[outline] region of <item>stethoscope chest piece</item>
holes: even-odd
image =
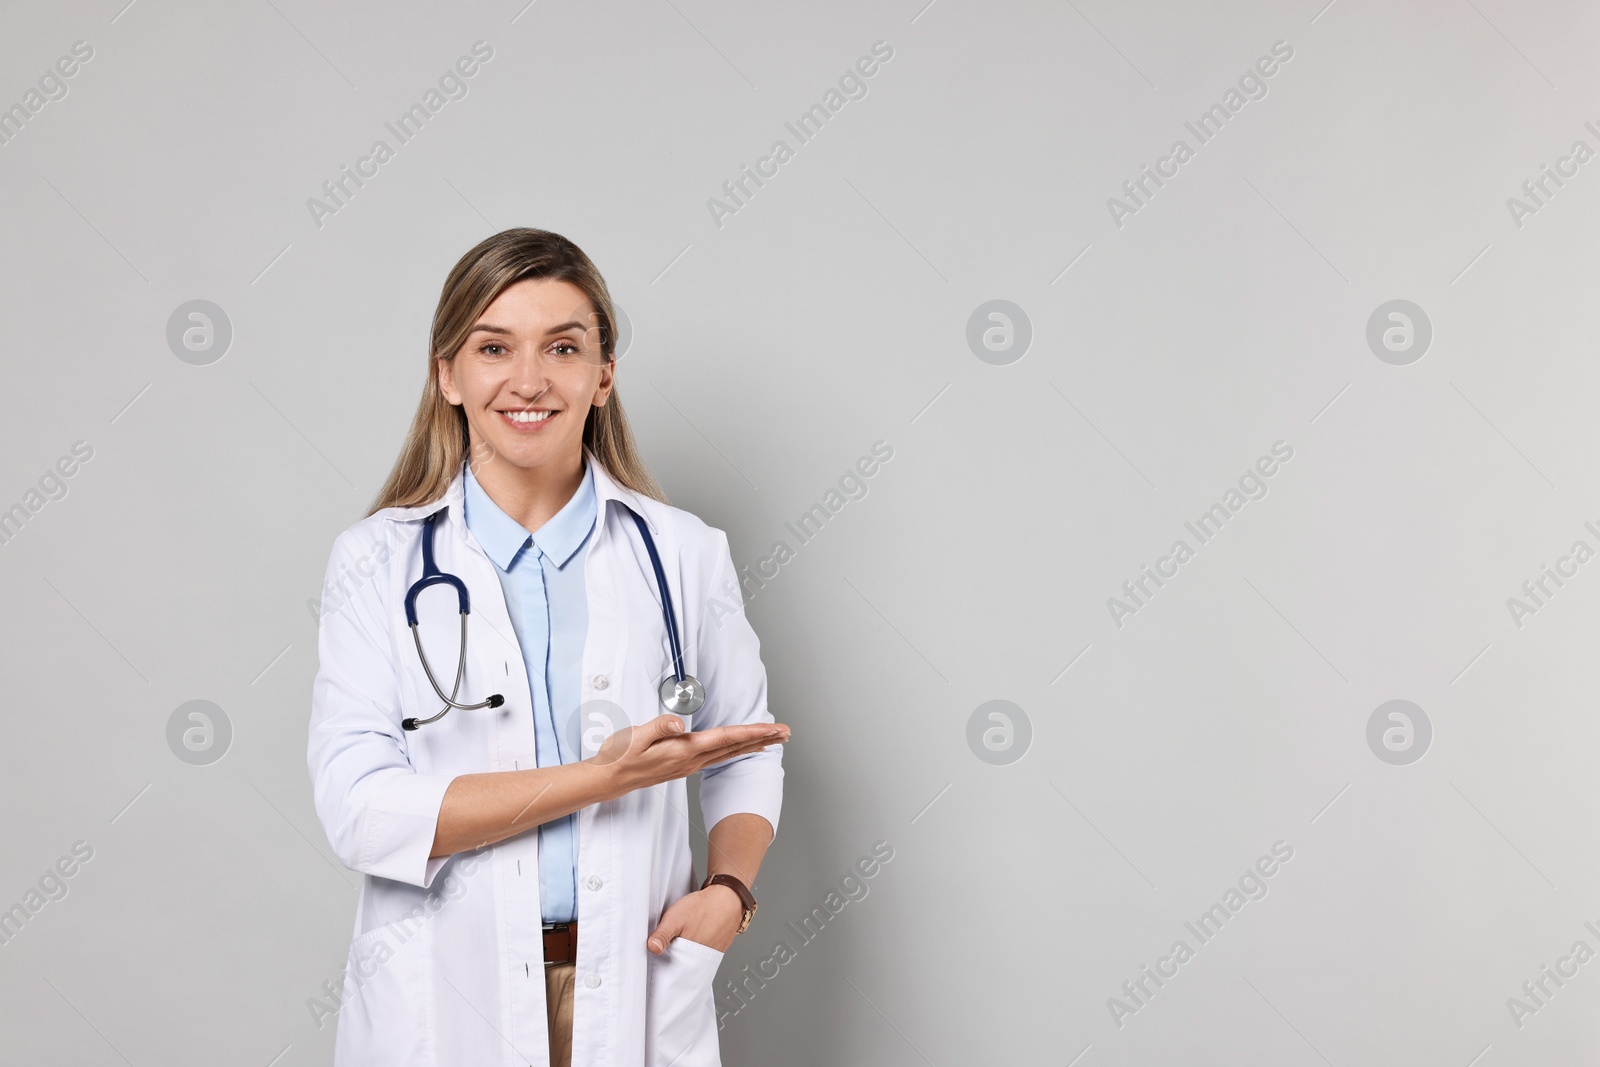
[[[671,675],[662,681],[658,691],[663,709],[667,712],[683,715],[692,715],[705,704],[706,694],[704,686],[693,676],[685,674],[681,679]]]

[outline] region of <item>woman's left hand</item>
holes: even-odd
[[[714,885],[683,895],[664,911],[660,923],[647,939],[647,949],[658,956],[674,937],[682,937],[723,952],[729,948],[743,918],[743,905],[737,893],[726,885]]]

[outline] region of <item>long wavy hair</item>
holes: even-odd
[[[391,506],[409,507],[432,503],[443,496],[471,449],[466,413],[446,399],[439,388],[437,361],[454,359],[481,313],[508,286],[525,279],[553,279],[568,282],[584,292],[598,315],[603,356],[608,363],[616,361],[615,311],[606,283],[592,261],[576,244],[559,234],[534,228],[512,228],[489,237],[463,255],[446,278],[432,324],[427,372],[420,403],[393,469],[366,515]],[[590,406],[582,440],[617,483],[665,503],[667,498],[642,462],[615,386],[604,406]]]

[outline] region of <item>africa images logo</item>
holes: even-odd
[[[1248,102],[1264,99],[1269,93],[1268,81],[1294,56],[1294,50],[1286,41],[1278,40],[1272,44],[1269,55],[1263,55],[1222,94],[1222,99],[1203,112],[1193,121],[1185,121],[1183,125],[1196,141],[1194,146],[1180,136],[1172,145],[1168,153],[1155,160],[1154,168],[1143,164],[1140,174],[1121,185],[1125,199],[1114,196],[1106,200],[1111,219],[1117,229],[1121,229],[1127,217],[1137,214],[1153,197],[1155,192],[1180,173],[1180,168],[1196,156],[1198,147],[1210,143]]]
[[[396,157],[398,147],[406,145],[421,133],[426,124],[451,101],[464,99],[469,93],[468,79],[473,77],[494,57],[494,50],[485,40],[478,40],[471,47],[471,56],[463,55],[437,79],[437,87],[429,86],[418,101],[385,126],[396,142],[393,146],[384,138],[375,139],[367,154],[357,159],[354,170],[348,165],[342,165],[338,176],[322,183],[323,198],[314,197],[307,198],[306,205],[316,229],[323,229],[325,218],[336,214],[345,207],[358,191],[379,174],[382,166]]]
[[[784,137],[775,140],[766,154],[756,160],[754,166],[741,165],[739,176],[722,182],[722,197],[712,196],[705,201],[711,219],[719,230],[723,227],[725,218],[737,214],[767,182],[778,176],[781,167],[795,158],[797,147],[807,144],[822,132],[828,122],[850,102],[864,99],[869,93],[868,79],[876,75],[894,56],[893,47],[881,39],[873,43],[870,55],[862,56],[838,78],[836,88],[830,87],[819,102],[813,104],[792,122],[786,121],[782,124],[797,142],[792,146]]]

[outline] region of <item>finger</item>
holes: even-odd
[[[702,768],[743,755],[756,752],[786,740],[787,734],[776,729],[779,724],[740,724],[735,726],[721,727],[675,736],[678,742],[689,746],[688,750],[679,754],[676,758],[683,761],[674,777],[680,777],[696,773]],[[658,739],[654,744],[663,744],[669,739]]]
[[[789,737],[788,730],[770,727],[763,730],[743,731],[720,740],[713,748],[753,744],[759,746],[786,743]]]
[[[776,736],[758,736],[732,739],[725,742],[702,747],[697,750],[696,756],[703,760],[716,760],[725,758],[737,752],[759,750],[777,742]]]
[[[788,728],[782,724],[772,723],[754,723],[714,727],[706,730],[694,732],[690,737],[698,743],[710,747],[715,747],[758,739],[767,739],[787,737]]]
[[[647,947],[653,954],[660,954],[677,934],[676,930],[669,931],[667,922],[663,922],[648,936]]]
[[[786,738],[782,734],[770,731],[751,732],[741,728],[736,733],[726,734],[722,731],[733,728],[717,728],[701,732],[694,732],[657,739],[653,744],[659,745],[671,741],[687,746],[680,757],[700,764],[723,760],[740,751],[755,751],[775,743],[780,743]]]
[[[759,748],[788,742],[788,732],[769,729],[765,731],[745,732],[730,736],[708,747],[710,752],[720,749],[728,750],[752,746]]]
[[[665,713],[656,717],[651,723],[653,737],[660,738],[679,736],[684,733],[685,726],[682,718],[672,713]]]

